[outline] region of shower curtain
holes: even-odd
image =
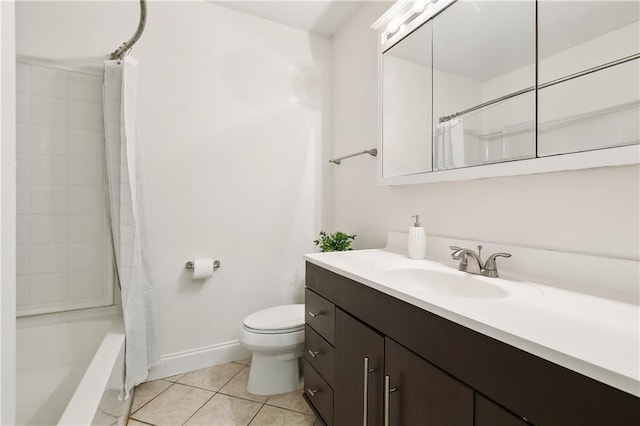
[[[125,333],[125,373],[123,395],[126,400],[131,389],[146,379],[149,369],[159,362],[157,315],[149,254],[148,226],[145,215],[145,196],[141,158],[136,135],[137,62],[133,57],[126,57],[122,60],[104,61],[104,101],[105,139],[110,221],[115,258],[116,273],[121,291]]]

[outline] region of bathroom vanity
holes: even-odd
[[[538,425],[638,425],[640,420],[640,386],[638,380],[637,306],[525,283],[493,278],[476,278],[436,262],[407,260],[404,255],[384,250],[365,250],[350,252],[306,255],[306,326],[304,368],[304,396],[319,417],[328,425],[411,425],[500,426],[533,424]],[[579,320],[581,314],[597,316],[616,311],[621,317],[603,319],[599,328]],[[593,359],[598,349],[615,354],[612,359]],[[564,317],[557,304],[571,304]],[[615,324],[621,319],[636,319],[636,324]]]

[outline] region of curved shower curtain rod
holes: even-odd
[[[124,56],[127,51],[132,48],[134,44],[138,41],[144,30],[146,23],[146,0],[140,0],[140,18],[138,26],[134,34],[131,39],[125,42],[119,47],[111,53],[111,60],[121,60]]]

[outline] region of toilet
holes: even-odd
[[[304,304],[294,304],[273,307],[259,311],[249,315],[244,319],[240,334],[240,344],[253,352],[247,388],[247,392],[257,395],[269,395],[289,392],[302,387],[302,382],[300,360],[304,350],[304,325],[305,321]]]

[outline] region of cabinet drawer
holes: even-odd
[[[309,362],[305,360],[303,364],[304,372],[304,392],[317,411],[322,417],[325,423],[329,426],[333,425],[333,390],[318,373]]]
[[[333,387],[334,381],[334,348],[316,332],[312,328],[307,325],[305,328],[305,357],[309,363],[313,366],[331,387]]]
[[[333,303],[323,298],[307,288],[305,295],[305,300],[306,322],[315,331],[319,334],[332,345],[334,344],[335,310],[335,307]]]

